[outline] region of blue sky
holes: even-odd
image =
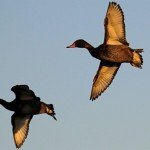
[[[58,121],[55,121],[47,115],[39,115],[34,117],[30,124],[30,130],[27,138],[21,150],[33,149],[40,150],[44,150],[48,149],[55,150],[131,150],[150,150],[150,121],[149,116],[150,112],[149,87],[150,82],[149,79],[150,74],[148,56],[149,58],[149,41],[150,13],[149,8],[150,4],[149,0],[136,0],[129,1],[119,0],[117,1],[121,6],[124,12],[126,25],[127,39],[131,47],[144,49],[143,57],[144,61],[143,70],[132,67],[130,64],[123,64],[117,74],[111,86],[97,100],[93,102],[89,100],[92,83],[93,78],[99,65],[99,61],[91,57],[87,51],[83,49],[66,49],[66,47],[77,39],[83,38],[95,47],[103,43],[104,33],[103,21],[105,16],[109,0],[65,0],[61,1],[41,0],[6,0],[0,2],[0,75],[0,97],[9,101],[15,99],[14,94],[10,91],[11,87],[17,84],[28,84],[35,93],[43,101],[54,105]],[[15,150],[15,146],[12,133],[11,118],[12,113],[1,107],[0,112],[1,123],[0,128],[1,141],[0,144],[0,149]]]

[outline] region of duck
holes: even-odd
[[[31,91],[28,85],[16,85],[11,88],[11,91],[15,92],[15,96],[16,96],[14,100],[10,102],[8,102],[2,99],[0,99],[0,103],[2,106],[8,110],[13,111],[14,113],[11,117],[12,130],[15,144],[16,146],[16,148],[20,148],[24,142],[27,137],[29,129],[29,126],[30,122],[34,115],[43,114],[45,113],[51,116],[56,120],[54,108],[52,104],[47,104],[41,101],[39,97],[36,96],[32,90]]]
[[[126,34],[125,25],[124,14],[121,7],[118,3],[114,2],[109,2],[109,3],[104,21],[104,27],[105,31],[104,40],[103,44],[102,44],[95,48],[90,44],[84,40],[82,39],[76,40],[72,45],[66,47],[69,48],[86,48],[91,55],[93,57],[99,60],[100,60],[100,64],[96,74],[93,80],[93,81],[90,98],[92,101],[98,98],[109,86],[112,82],[120,67],[122,63],[129,63],[133,66],[138,68],[142,68],[143,63],[143,59],[141,54],[143,51],[143,49],[134,49],[130,47],[129,48],[129,44],[126,39]]]

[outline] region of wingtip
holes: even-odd
[[[21,148],[21,147],[24,143],[27,137],[28,133],[27,133],[26,137],[19,143],[15,140],[15,136],[14,139],[15,145],[17,149]]]
[[[116,6],[121,8],[119,4],[117,2],[113,1],[111,2],[109,2],[109,7],[111,5],[115,7]]]
[[[111,5],[111,4],[114,5],[118,5],[117,2],[113,1],[108,3]]]
[[[17,149],[21,148],[21,146],[22,146],[24,142],[19,144],[15,143],[15,145]]]
[[[90,98],[91,101],[93,101],[97,99],[101,94],[100,95],[94,96],[91,95]]]

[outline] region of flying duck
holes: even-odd
[[[97,59],[101,60],[99,67],[95,76],[93,80],[93,82],[90,99],[94,100],[106,90],[113,80],[117,72],[121,65],[121,63],[129,63],[133,66],[138,68],[142,68],[141,65],[143,64],[143,60],[141,54],[139,53],[143,52],[143,49],[132,49],[129,45],[129,44],[126,39],[126,33],[125,28],[124,15],[120,5],[115,2],[109,2],[108,8],[106,14],[104,21],[105,35],[103,44],[95,48],[90,44],[84,40],[82,39],[76,40],[72,45],[66,47],[69,48],[86,48],[93,57]]]
[[[11,118],[12,128],[14,140],[17,148],[20,148],[21,146],[24,142],[27,137],[30,122],[34,115],[45,113],[51,116],[56,120],[54,109],[52,104],[47,104],[41,101],[40,102],[40,98],[36,96],[32,90],[30,90],[28,85],[16,85],[11,88],[11,90],[15,93],[16,97],[13,101],[9,102],[4,101],[6,100],[0,99],[0,104],[7,109],[11,111],[14,111],[14,113]]]

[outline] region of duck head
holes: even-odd
[[[84,40],[82,39],[78,39],[80,40],[77,40],[72,44],[71,45],[66,47],[67,48],[88,48],[86,49],[91,48],[91,45]]]
[[[54,108],[52,104],[47,104],[46,109],[46,113],[51,116],[56,120],[57,120],[55,116],[55,113]]]

